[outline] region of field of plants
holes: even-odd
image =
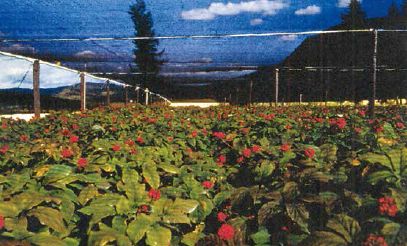
[[[121,108],[101,108],[83,113],[57,112],[44,119],[28,122],[2,119],[0,132],[0,245],[44,245],[48,246],[103,245],[329,245],[404,245],[407,241],[407,147],[406,108],[380,108],[375,120],[368,119],[364,108],[260,107],[218,107],[209,109],[129,106]]]

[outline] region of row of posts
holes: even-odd
[[[39,118],[41,113],[40,92],[40,60],[35,60],[33,64],[33,87],[34,109],[34,114],[35,118]],[[80,109],[82,112],[86,110],[86,84],[85,73],[81,72],[80,75]],[[111,96],[110,89],[110,82],[108,79],[106,83],[107,84],[106,95],[106,102],[109,106],[111,102],[110,94]],[[128,86],[124,86],[124,96],[125,105],[127,105],[129,101],[128,94]],[[149,89],[145,89],[145,104],[148,105],[150,101],[149,97],[150,93]],[[140,97],[139,92],[140,88],[138,86],[137,93],[137,103]]]
[[[369,99],[369,104],[368,109],[370,117],[373,118],[375,117],[375,103],[376,99],[377,79],[377,66],[378,44],[378,30],[372,30],[374,47],[373,53],[372,70],[373,70],[371,83],[371,95]],[[279,69],[275,69],[275,105],[277,108],[279,101],[279,82],[280,77],[279,74],[280,70]],[[300,102],[302,102],[302,97],[303,95],[301,93],[300,98]]]
[[[378,41],[378,31],[373,29],[374,39],[374,46],[372,68],[373,66],[373,72],[371,86],[372,93],[369,99],[369,113],[371,117],[375,117],[376,86],[377,82],[377,63]],[[35,117],[40,117],[41,108],[40,105],[40,62],[36,59],[33,66],[33,83],[34,107]],[[80,91],[81,111],[86,111],[86,87],[85,74],[81,72],[80,77]],[[280,70],[275,68],[275,106],[278,106],[279,100],[279,74]],[[107,104],[110,105],[110,91],[109,86],[110,82],[107,80]],[[252,104],[252,97],[253,83],[251,80],[250,85],[250,89],[249,100]],[[146,89],[145,104],[148,105],[149,101],[149,91],[150,90]],[[125,103],[128,104],[128,95],[127,86],[125,86]],[[139,93],[137,88],[137,102],[139,99]],[[300,100],[302,101],[302,97]]]

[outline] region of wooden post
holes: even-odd
[[[110,80],[107,80],[107,88],[106,86],[107,93],[106,98],[107,102],[106,102],[108,107],[109,105],[110,107]]]
[[[325,107],[329,106],[328,105],[329,92],[330,82],[331,75],[330,71],[328,71],[326,80],[325,81],[325,91],[324,95]]]
[[[39,60],[35,60],[33,66],[33,88],[34,108],[34,114],[35,118],[40,118],[41,111],[40,98],[40,64]]]
[[[86,74],[82,73],[80,75],[80,94],[81,110],[82,112],[86,110],[86,86],[85,75]]]
[[[250,83],[249,87],[250,85],[249,96],[249,103],[251,106],[252,102],[252,98],[253,86],[253,82],[251,79]]]
[[[136,87],[137,95],[137,103],[141,102],[140,101],[140,88],[138,87]]]
[[[238,86],[236,89],[236,105],[239,105],[239,97],[240,89]]]
[[[377,30],[373,30],[374,37],[374,41],[373,60],[373,76],[371,86],[372,91],[371,92],[371,96],[369,102],[369,114],[371,118],[375,118],[375,107],[376,93],[377,73],[377,63],[378,43],[378,32]]]
[[[275,104],[276,108],[278,106],[279,96],[279,69],[275,69]]]
[[[149,103],[149,91],[148,87],[145,91],[145,105],[148,105]]]
[[[127,107],[128,101],[128,89],[127,85],[124,86],[125,100],[125,104]]]

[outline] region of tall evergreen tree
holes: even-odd
[[[147,9],[144,0],[136,0],[136,3],[131,6],[129,13],[134,24],[135,34],[136,37],[153,37],[150,39],[146,39],[134,40],[133,42],[135,46],[134,52],[135,60],[134,60],[138,68],[138,71],[142,73],[141,80],[142,87],[143,86],[152,88],[156,82],[158,73],[163,62],[161,58],[163,51],[159,52],[158,50],[159,40],[152,38],[155,37],[155,33],[153,27],[153,21],[151,13]]]
[[[401,10],[401,14],[402,16],[407,17],[407,0],[404,0],[402,4]]]
[[[361,3],[357,0],[351,0],[350,5],[349,3],[348,11],[342,15],[342,18],[343,24],[346,28],[351,29],[355,29],[362,28],[366,26],[366,15],[362,8],[362,7]]]
[[[364,64],[371,58],[363,51],[367,44],[371,43],[371,35],[369,34],[367,35],[363,33],[350,33],[341,35],[345,39],[341,40],[349,45],[345,45],[349,50],[345,52],[341,59],[342,60],[341,65],[355,68],[364,66]],[[347,29],[363,29],[367,28],[366,15],[359,0],[351,0],[348,7],[347,11],[342,15],[342,28]],[[365,93],[364,88],[368,87],[366,86],[364,78],[362,78],[360,73],[356,73],[353,69],[350,73],[350,82],[349,99],[351,99],[355,102],[359,102],[363,98]]]
[[[392,19],[399,17],[400,15],[398,8],[395,2],[393,1],[391,5],[388,10],[388,17]]]

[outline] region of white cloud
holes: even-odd
[[[289,35],[285,35],[280,37],[280,40],[287,41],[293,41],[297,40],[298,36],[299,35],[290,34]]]
[[[188,20],[211,20],[215,18],[216,16],[207,9],[193,9],[191,10],[182,12],[182,18]]]
[[[351,1],[352,0],[338,0],[338,2],[337,6],[341,8],[345,8],[348,7]],[[362,2],[362,0],[357,0],[360,2]]]
[[[210,20],[214,19],[219,16],[231,16],[238,15],[244,13],[260,13],[266,15],[274,15],[278,13],[278,11],[288,7],[290,5],[283,0],[254,0],[245,2],[235,3],[229,2],[225,4],[220,2],[212,3],[206,8],[202,8],[192,9],[187,11],[183,11],[181,15],[183,19],[190,20]]]
[[[88,50],[84,50],[86,51],[82,51],[75,54],[74,56],[80,58],[92,58],[96,57],[97,54],[95,52]]]
[[[33,84],[32,81],[32,63],[28,61],[7,56],[3,55],[0,55],[0,89],[16,88],[16,87],[32,89]],[[41,88],[54,88],[62,86],[68,86],[80,83],[79,82],[79,76],[77,72],[69,71],[51,66],[41,63],[41,73],[40,84]],[[105,81],[101,79],[96,79],[92,77],[87,76],[86,79],[87,82],[98,83],[105,83]],[[26,73],[27,75],[22,82],[22,79]]]
[[[296,11],[295,12],[296,15],[313,15],[320,14],[321,12],[321,8],[319,6],[315,5],[310,5],[312,6],[309,6],[305,8],[299,9]]]
[[[3,52],[16,53],[23,53],[34,54],[36,50],[35,48],[29,45],[15,44],[14,44],[10,46],[1,47],[0,50],[5,51]]]
[[[263,22],[263,19],[257,18],[256,19],[252,19],[250,22],[251,25],[254,26],[263,24],[264,20]]]

